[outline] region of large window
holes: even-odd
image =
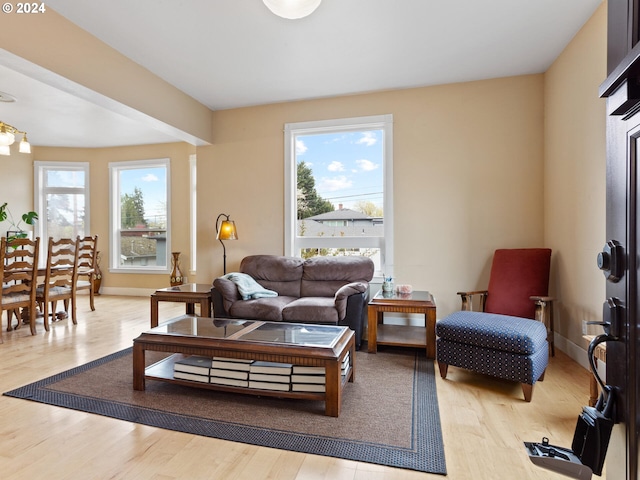
[[[47,162],[35,161],[34,166],[34,187],[35,197],[34,201],[35,209],[39,216],[39,220],[36,224],[36,235],[44,239],[51,237],[56,239],[90,235],[89,208],[89,163],[81,162]],[[46,258],[47,242],[41,241],[41,258]]]
[[[110,270],[116,272],[139,273],[156,273],[169,271],[170,234],[169,216],[169,159],[157,159],[140,161],[110,163],[110,221],[111,225],[110,260]]]
[[[392,115],[289,124],[285,125],[285,208],[286,212],[285,251],[288,255],[307,257],[318,255],[366,255],[374,260],[377,275],[383,273],[392,274],[393,263],[392,252],[393,213],[392,198]]]

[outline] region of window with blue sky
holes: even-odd
[[[289,255],[308,257],[316,255],[366,255],[373,259],[378,272],[383,271],[386,262],[392,261],[392,194],[392,115],[298,123],[285,125],[285,252]]]

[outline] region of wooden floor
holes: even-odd
[[[271,479],[384,480],[438,479],[442,476],[306,454],[295,453],[173,432],[32,402],[0,396],[0,478],[5,479],[137,479],[248,479],[252,480]],[[588,400],[588,372],[559,351],[550,363],[544,382],[535,385],[532,403],[524,403],[520,386],[451,368],[446,382],[436,377],[449,479],[563,479],[567,478],[536,467],[528,460],[522,441],[539,441],[545,435],[556,445],[570,446],[578,413]],[[102,296],[96,297],[96,312],[90,312],[87,296],[80,296],[77,327],[67,320],[54,323],[47,334],[39,324],[37,336],[31,336],[27,327],[5,333],[6,319],[2,321],[4,344],[0,345],[0,392],[4,392],[128,347],[139,333],[149,328],[149,298]],[[184,313],[184,305],[162,302],[160,306],[160,320]]]

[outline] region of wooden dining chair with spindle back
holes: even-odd
[[[78,257],[78,249],[80,241],[80,236],[75,239],[67,238],[55,240],[50,236],[48,243],[47,260],[44,283],[38,286],[36,294],[37,301],[42,307],[45,330],[49,331],[49,307],[51,307],[51,316],[55,318],[57,301],[64,301],[66,307],[70,304],[72,322],[77,325],[76,314],[76,284]]]
[[[26,308],[29,314],[29,322],[32,336],[36,333],[35,323],[36,315],[36,291],[37,281],[39,237],[34,240],[26,238],[16,238],[8,239],[4,236],[0,240],[0,278],[2,282],[2,287],[0,291],[0,326],[3,311],[7,311],[7,331],[12,331],[11,316],[14,312],[18,317],[18,329],[21,319],[18,312],[22,308]],[[0,332],[0,342],[3,342],[2,337]]]
[[[94,276],[96,272],[97,254],[97,247],[98,235],[88,236],[81,238],[78,250],[78,261],[77,272],[76,291],[89,290],[89,298],[91,311],[95,311],[94,300],[94,286]]]

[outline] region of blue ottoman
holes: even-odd
[[[526,402],[531,401],[533,386],[538,379],[542,381],[548,362],[547,328],[539,321],[503,315],[469,311],[459,311],[448,316],[436,323],[436,356],[442,378],[446,378],[448,366],[451,365],[484,374],[521,383]]]

